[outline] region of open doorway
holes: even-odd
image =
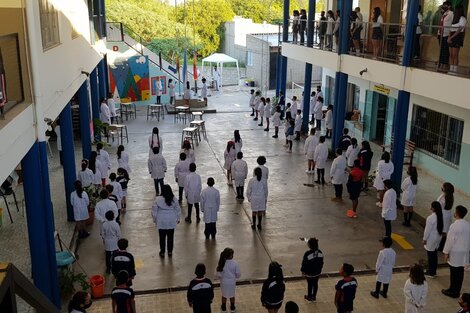
[[[388,97],[382,94],[374,92],[372,112],[371,135],[371,140],[379,145],[383,145],[384,141],[386,126],[387,109]]]

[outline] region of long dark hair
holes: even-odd
[[[463,5],[460,4],[456,6],[453,13],[453,19],[452,24],[457,24],[459,21],[461,17],[465,17],[465,14]]]
[[[123,168],[119,168],[117,169],[117,173],[119,176],[123,176],[128,182],[130,180],[128,172]]]
[[[75,293],[72,298],[69,302],[68,307],[68,312],[72,312],[73,310],[77,310],[81,312],[86,312],[83,307],[80,306],[83,305],[84,305],[88,296],[88,293],[84,291],[79,291]]]
[[[270,263],[268,269],[268,280],[272,280],[278,282],[283,282],[284,280],[282,268],[282,265],[275,261],[274,261]]]
[[[234,141],[236,142],[240,142],[241,138],[239,132],[239,130],[234,130]]]
[[[97,153],[96,151],[92,151],[90,154],[88,166],[89,169],[92,170],[93,173],[96,174],[96,165]]]
[[[385,161],[385,163],[389,163],[390,161],[390,153],[386,151],[382,154],[382,155],[381,159]]]
[[[169,88],[173,80],[170,78],[168,81],[168,86]]]
[[[408,174],[410,175],[410,178],[413,184],[413,185],[417,185],[418,181],[418,173],[416,167],[412,166],[410,166],[408,170]]]
[[[227,152],[231,152],[229,151],[233,148],[234,150],[235,146],[233,141],[228,141],[227,144],[226,148]]]
[[[186,89],[190,89],[190,83],[188,80],[186,83]]]
[[[74,187],[78,197],[81,198],[82,198],[83,190],[82,183],[78,180],[77,179],[74,183]]]
[[[454,187],[451,183],[447,182],[446,181],[443,185],[442,190],[444,193],[445,201],[445,205],[443,209],[448,211],[452,209],[454,201],[454,197],[453,195],[454,191]]]
[[[363,141],[361,144],[363,149],[368,150],[366,151],[371,151],[370,143],[367,141]]]
[[[165,203],[169,206],[170,206],[173,204],[174,200],[174,195],[171,188],[168,184],[165,184],[164,186],[163,184],[161,196],[165,199]]]
[[[436,201],[434,201],[431,203],[431,207],[434,213],[436,214],[437,218],[437,229],[439,234],[442,235],[443,227],[443,221],[442,208],[440,202]]]
[[[415,264],[410,267],[410,271],[409,275],[411,283],[415,284],[416,285],[423,285],[426,279],[425,278],[423,269],[419,264]]]
[[[159,147],[160,145],[159,131],[158,127],[154,127],[152,131],[152,149],[154,145],[154,135],[157,135],[157,143]]]
[[[373,15],[372,20],[373,22],[377,22],[378,17],[381,15],[381,9],[379,7],[375,7],[373,11]]]
[[[123,145],[119,145],[117,151],[118,160],[119,159],[121,159],[121,155],[122,153],[125,149]]]
[[[356,138],[352,138],[351,141],[352,146],[355,150],[356,149],[358,145],[357,140]]]
[[[81,163],[81,170],[82,172],[86,170],[88,167],[88,163],[89,163],[87,159],[83,159]]]
[[[256,167],[254,170],[254,174],[259,182],[260,180],[261,182],[262,175],[262,171],[260,167]]]
[[[234,254],[234,250],[230,248],[226,247],[220,254],[220,257],[218,262],[217,269],[216,267],[217,272],[222,272],[224,268],[227,259],[232,259]]]

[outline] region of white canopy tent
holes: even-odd
[[[223,67],[224,63],[234,63],[236,64],[238,77],[237,82],[238,83],[240,79],[240,74],[239,69],[238,60],[229,56],[225,54],[219,53],[215,53],[207,57],[202,60],[202,73],[204,76],[204,63],[209,63],[210,65],[214,63],[216,64],[220,75],[220,80],[219,85],[220,89],[223,85]]]

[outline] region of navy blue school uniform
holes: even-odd
[[[336,283],[335,289],[340,292],[339,299],[337,305],[337,313],[341,313],[353,311],[353,304],[355,297],[357,286],[358,286],[357,281],[354,277],[346,277]]]
[[[135,313],[132,308],[131,303],[135,296],[133,289],[128,287],[124,288],[120,287],[115,287],[112,291],[111,298],[116,302],[117,306],[117,313]]]
[[[192,305],[193,311],[195,313],[211,313],[211,304],[214,297],[213,285],[210,279],[204,277],[202,278],[196,278],[191,281],[188,287],[187,294],[187,299],[188,303]]]
[[[261,297],[261,302],[265,307],[266,309],[270,310],[274,309],[278,309],[282,306],[283,298],[284,300],[285,285],[283,281],[279,282],[274,279],[267,279],[263,284],[262,288]]]
[[[342,135],[339,140],[339,147],[342,151],[346,151],[347,149],[351,144],[351,137],[348,135]]]
[[[318,283],[319,275],[321,274],[324,262],[324,258],[321,250],[312,251],[314,250],[309,250],[305,252],[302,260],[301,271],[306,277],[307,281],[307,294],[308,300],[315,300],[318,288]]]
[[[113,253],[112,262],[112,266],[111,264],[113,276],[117,276],[117,275],[120,271],[124,270],[128,272],[130,278],[134,277],[136,275],[134,258],[132,254],[126,251],[124,251],[118,250]]]

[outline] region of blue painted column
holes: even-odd
[[[89,80],[90,84],[91,94],[91,101],[92,115],[93,119],[99,119],[100,114],[100,99],[98,77],[98,65],[90,74]]]
[[[67,220],[70,222],[74,221],[73,207],[70,202],[70,195],[74,189],[74,183],[76,179],[75,159],[74,140],[73,132],[72,115],[71,105],[69,101],[62,111],[59,116],[60,124],[60,131],[62,147],[63,159],[64,184],[65,186],[65,194],[67,209]]]
[[[331,148],[334,150],[338,145],[344,126],[344,122],[346,110],[346,99],[348,79],[348,75],[341,72],[337,72],[335,82],[335,101],[333,111],[333,131],[331,144]],[[338,55],[349,53],[349,14],[352,10],[352,0],[338,0],[338,6],[340,10],[340,30],[339,28],[340,35],[339,40]]]
[[[90,129],[91,125],[90,116],[90,103],[89,96],[88,82],[89,81],[85,80],[79,89],[78,94],[79,108],[80,126],[82,146],[82,155],[84,159],[88,159],[92,150],[91,147],[91,133]]]
[[[50,191],[46,142],[42,141],[40,142],[35,142],[21,162],[24,183],[23,184],[26,210],[28,234],[30,249],[33,282],[38,289],[42,292],[60,309],[60,300],[54,237],[54,221]]]
[[[104,98],[107,98],[108,94],[107,83],[106,84],[107,79],[106,70],[106,65],[104,57],[99,63],[98,66],[98,74],[99,92],[99,96],[100,100]]]
[[[303,108],[302,133],[308,133],[310,114],[311,116],[310,107],[311,81],[312,79],[312,64],[306,63],[305,67],[304,86]],[[315,13],[316,0],[309,0],[307,22],[307,47],[313,47],[313,36],[314,38],[313,24]]]
[[[283,27],[282,40],[287,43],[289,40],[289,26],[290,20],[289,22],[290,16],[290,0],[284,0],[283,13]],[[286,56],[282,56],[281,65],[281,70],[280,91],[282,91],[283,92],[285,96],[287,96],[286,92],[287,76],[287,64],[288,60]]]
[[[409,92],[403,90],[399,90],[397,104],[395,112],[392,131],[394,139],[392,147],[392,160],[394,164],[394,172],[392,176],[392,180],[397,189],[401,185],[406,138],[410,96]],[[418,1],[408,1],[406,24],[404,39],[404,48],[403,53],[402,66],[406,67],[410,65],[413,53],[413,47],[417,23],[418,5],[419,5]]]
[[[279,97],[279,95],[281,84],[281,74],[280,76],[282,63],[281,60],[282,56],[281,51],[281,46],[282,48],[281,41],[281,24],[278,24],[278,50],[276,62],[276,97]]]

